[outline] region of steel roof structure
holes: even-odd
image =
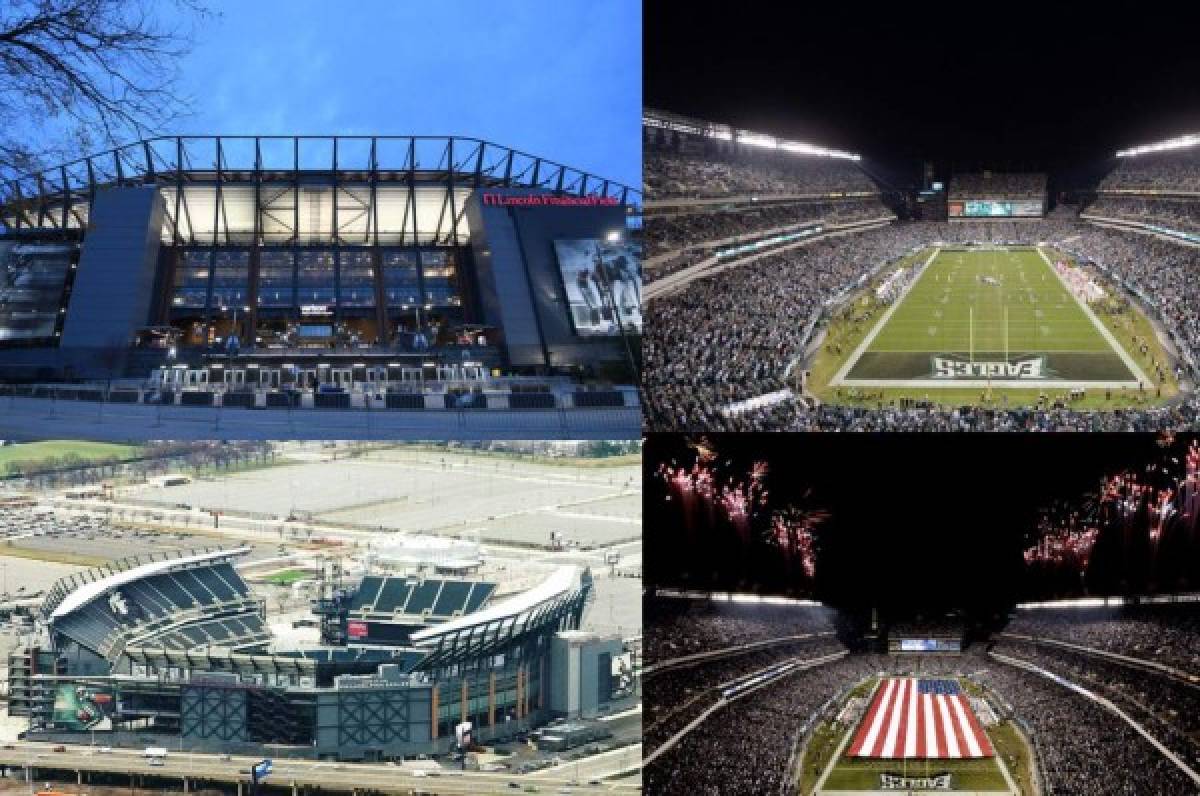
[[[413,634],[411,640],[416,647],[428,650],[430,654],[420,664],[420,669],[430,669],[459,662],[475,660],[510,649],[535,636],[578,627],[585,607],[592,594],[593,585],[590,570],[568,566],[559,568],[538,586],[476,612],[449,621]]]
[[[480,139],[442,136],[196,135],[147,139],[4,182],[0,221],[9,231],[34,229],[76,233],[85,229],[97,190],[112,186],[158,185],[167,206],[162,240],[178,245],[298,245],[317,242],[333,245],[428,245],[463,244],[469,239],[463,207],[470,192],[484,188],[527,188],[568,196],[609,198],[628,206],[640,206],[640,191],[612,180]]]

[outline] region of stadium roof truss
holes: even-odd
[[[166,205],[162,240],[178,245],[290,245],[324,243],[331,245],[441,245],[466,243],[469,233],[464,215],[467,196],[479,188],[525,188],[551,191],[561,195],[607,197],[633,207],[640,203],[640,192],[626,185],[538,157],[475,138],[416,136],[178,136],[147,139],[5,182],[5,195],[0,204],[0,222],[9,230],[35,229],[68,232],[85,229],[97,191],[108,186],[158,185]]]
[[[577,628],[592,591],[592,579],[589,571],[584,571],[577,587],[573,584],[577,573],[574,567],[564,567],[557,571],[542,584],[527,592],[496,604],[485,610],[413,634],[412,641],[416,646],[429,650],[429,654],[420,664],[420,669],[432,669],[494,655],[521,645],[534,636],[559,630]]]
[[[227,548],[214,547],[195,550],[173,550],[120,559],[61,578],[53,584],[40,609],[42,616],[48,620],[76,609],[122,583],[162,571],[187,567],[202,561],[214,562],[231,560],[249,552],[249,547]],[[62,605],[71,596],[67,607]],[[142,567],[142,572],[131,572]]]

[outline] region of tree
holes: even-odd
[[[189,103],[174,91],[179,75],[179,58],[188,51],[192,39],[187,26],[212,15],[195,0],[10,0],[0,6],[0,176],[11,178],[35,172],[55,161],[72,159],[103,146],[116,146],[153,134],[183,113]]]

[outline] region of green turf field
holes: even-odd
[[[303,570],[291,569],[287,569],[264,576],[261,580],[281,586],[288,586],[300,580],[313,577],[313,573]]]
[[[65,457],[77,457],[81,461],[103,461],[110,458],[121,460],[127,460],[137,455],[139,449],[135,446],[77,440],[44,440],[0,447],[0,473],[12,462],[40,463],[50,459],[61,459]]]
[[[1013,388],[1047,386],[1135,387],[1146,375],[1113,338],[1102,333],[1093,315],[1081,305],[1037,249],[1028,246],[1009,249],[938,250],[897,304],[886,309],[846,359],[830,384],[839,387],[967,387],[996,386]]]
[[[881,773],[913,777],[935,776],[947,773],[951,774],[951,791],[991,791],[1008,792],[1009,788],[994,759],[910,761],[906,764],[902,761],[858,760],[842,756],[822,787],[822,791],[872,791],[880,789]]]

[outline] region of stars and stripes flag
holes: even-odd
[[[848,751],[851,757],[880,758],[972,758],[993,757],[995,753],[965,694],[961,690],[957,679],[886,678],[878,686],[873,699]]]

